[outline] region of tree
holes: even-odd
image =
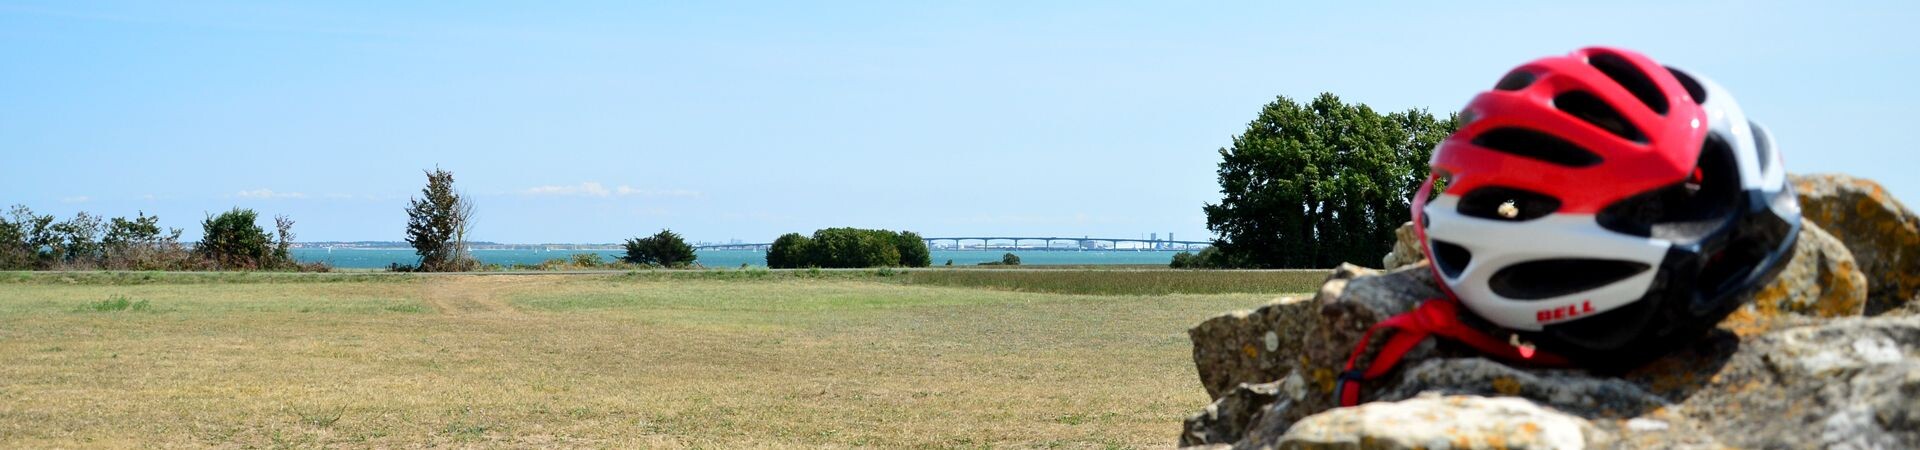
[[[273,239],[256,223],[257,215],[252,209],[235,208],[215,216],[209,216],[202,223],[204,235],[195,249],[195,254],[213,263],[216,267],[224,269],[269,269],[281,266],[282,261],[275,258]]]
[[[71,265],[86,265],[97,261],[102,255],[102,248],[99,242],[99,238],[102,231],[102,223],[99,217],[83,211],[78,213],[72,219],[52,224],[51,229],[55,236],[51,250],[54,259],[61,263]]]
[[[899,257],[900,264],[906,267],[930,267],[932,262],[929,249],[921,236],[914,232],[908,231],[902,231],[893,236]]]
[[[1016,266],[1021,264],[1021,260],[1019,256],[1013,253],[1009,252],[1004,254],[1001,260],[1002,265]]]
[[[652,265],[673,268],[688,266],[696,261],[697,257],[693,248],[678,235],[669,230],[664,229],[658,233],[649,237],[628,239],[625,244],[626,256],[621,259],[630,263]]]
[[[164,230],[158,224],[158,216],[145,216],[143,210],[135,219],[129,220],[123,217],[115,217],[108,222],[102,242],[104,253],[103,267],[118,269],[156,270],[163,269],[178,269],[187,262],[178,240],[183,230],[173,228]]]
[[[0,219],[0,266],[9,269],[29,269],[46,267],[52,260],[52,254],[50,250],[58,241],[53,230],[54,215],[38,215],[25,205],[15,205],[10,208],[7,219]]]
[[[1346,104],[1333,94],[1323,94],[1304,106],[1283,96],[1265,106],[1242,135],[1234,137],[1231,147],[1220,149],[1219,179],[1223,200],[1203,206],[1209,229],[1216,234],[1217,255],[1196,255],[1191,263],[1213,266],[1280,268],[1331,267],[1343,261],[1378,261],[1394,240],[1393,230],[1410,218],[1410,199],[1424,177],[1433,146],[1459,126],[1455,116],[1440,121],[1422,109],[1382,115],[1362,104]]]
[[[810,261],[808,256],[811,239],[798,233],[787,233],[777,238],[770,246],[766,257],[769,268],[797,268],[806,267]]]
[[[454,178],[451,172],[437,168],[426,172],[428,183],[422,190],[422,197],[411,199],[408,210],[407,241],[416,251],[420,258],[418,269],[422,271],[458,271],[469,270],[478,265],[466,252],[465,238],[473,212],[470,200],[453,188]]]

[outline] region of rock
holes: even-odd
[[[1391,250],[1382,260],[1384,270],[1391,270],[1420,263],[1426,259],[1421,247],[1413,222],[1408,221],[1395,230],[1396,240]]]
[[[1729,446],[1762,448],[1920,448],[1920,380],[1920,317],[1884,317],[1846,319],[1780,330],[1742,343],[1738,352],[1713,377],[1711,383],[1688,396],[1680,409]]]
[[[1596,377],[1583,372],[1570,370],[1523,370],[1480,357],[1432,359],[1420,362],[1406,370],[1396,386],[1380,394],[1379,399],[1396,400],[1411,398],[1423,393],[1493,396],[1516,396],[1526,398],[1554,408],[1587,417],[1627,418],[1670,405],[1666,400],[1627,380],[1608,377]]]
[[[1439,295],[1428,266],[1422,263],[1386,273],[1345,263],[1333,271],[1313,299],[1284,298],[1251,310],[1238,311],[1210,318],[1189,330],[1197,372],[1210,397],[1220,399],[1241,385],[1262,385],[1286,378],[1297,378],[1301,387],[1297,401],[1260,416],[1251,429],[1265,430],[1278,437],[1295,420],[1333,407],[1332,392],[1337,376],[1360,337],[1376,322],[1411,310],[1419,302]],[[1429,342],[1408,353],[1406,357],[1414,361],[1431,355],[1435,346]],[[1385,339],[1375,341],[1373,345],[1384,345]]]
[[[1867,315],[1875,315],[1902,309],[1920,293],[1920,218],[1891,196],[1878,184],[1870,180],[1835,174],[1796,175],[1792,178],[1806,220],[1817,224],[1845,244],[1869,282],[1868,300],[1864,310]]]
[[[1864,312],[1869,292],[1867,278],[1859,269],[1850,251],[1837,239],[1813,223],[1807,221],[1798,237],[1792,258],[1775,279],[1756,293],[1752,302],[1743,308],[1759,317],[1772,318],[1786,313],[1826,318],[1858,316]]]
[[[1188,331],[1194,346],[1193,355],[1199,376],[1210,397],[1219,399],[1236,386],[1244,384],[1262,384],[1277,380],[1294,370],[1301,362],[1291,355],[1299,354],[1318,325],[1319,307],[1310,298],[1281,298],[1252,310],[1237,311],[1207,319]]]
[[[1399,402],[1378,402],[1337,409],[1307,417],[1272,444],[1241,446],[1248,448],[1326,449],[1424,449],[1431,448],[1476,449],[1539,448],[1552,449],[1573,449],[1604,445],[1609,441],[1607,436],[1584,419],[1539,406],[1522,399],[1455,396],[1424,395]]]
[[[1296,373],[1276,382],[1261,384],[1242,384],[1229,391],[1203,410],[1189,416],[1185,422],[1185,428],[1179,440],[1179,446],[1184,447],[1212,444],[1232,444],[1246,435],[1248,427],[1257,422],[1263,412],[1277,403],[1302,399],[1305,394],[1305,380]]]

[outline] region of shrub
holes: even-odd
[[[1195,268],[1193,265],[1194,254],[1187,251],[1183,251],[1174,255],[1169,265],[1170,268],[1178,269]]]
[[[768,250],[768,267],[775,268],[821,267],[828,268],[907,267],[926,267],[931,265],[930,253],[921,237],[917,233],[841,227],[816,230],[811,237],[791,233],[778,237]]]
[[[572,263],[576,266],[586,268],[598,267],[603,265],[604,261],[601,255],[597,253],[576,253],[572,255]]]
[[[650,237],[628,239],[625,244],[626,255],[622,260],[629,263],[651,265],[673,268],[685,267],[695,263],[697,256],[694,250],[680,235],[664,229]]]
[[[1004,265],[1016,266],[1021,264],[1021,260],[1019,256],[1010,252],[1003,255],[1001,262]]]
[[[798,233],[787,233],[779,237],[770,245],[767,255],[767,264],[769,268],[796,268],[805,267],[809,261],[811,239]]]
[[[259,226],[254,223],[258,215],[250,209],[235,208],[230,211],[206,218],[202,223],[204,236],[194,250],[197,255],[212,262],[217,268],[250,270],[255,269],[268,269],[290,265],[291,261],[276,259],[275,246],[271,237]]]

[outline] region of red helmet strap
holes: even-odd
[[[1507,360],[1545,366],[1565,366],[1570,363],[1560,356],[1533,350],[1531,346],[1517,345],[1496,338],[1459,320],[1459,304],[1457,300],[1446,298],[1435,298],[1423,302],[1412,311],[1391,317],[1374,325],[1358,341],[1337,381],[1334,392],[1339,406],[1353,406],[1359,403],[1361,383],[1379,378],[1392,370],[1409,351],[1430,336],[1438,336],[1469,345],[1484,354]],[[1372,336],[1380,330],[1391,330],[1391,335],[1375,357],[1363,370],[1355,368],[1368,349]]]

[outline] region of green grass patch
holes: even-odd
[[[107,299],[91,302],[81,307],[78,311],[89,312],[118,312],[123,311],[144,312],[153,310],[151,304],[148,300],[134,300],[122,295],[116,295]]]
[[[1315,292],[1329,274],[1324,270],[1033,270],[917,270],[902,272],[892,277],[908,284],[983,288],[1014,291],[1101,295],[1136,295]]]

